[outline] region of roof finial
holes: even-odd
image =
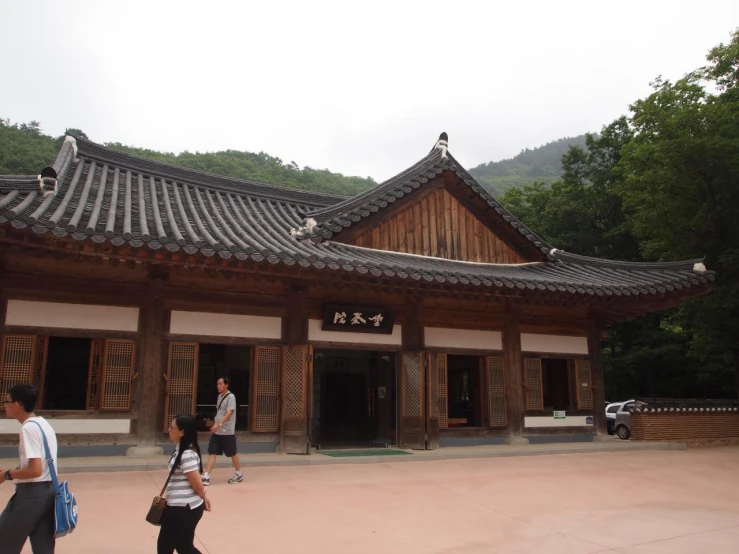
[[[448,136],[446,132],[442,132],[434,148],[442,151],[442,159],[448,159],[447,153],[448,149]]]

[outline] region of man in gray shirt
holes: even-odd
[[[216,456],[223,455],[231,458],[235,471],[234,476],[227,482],[231,484],[242,482],[244,477],[241,471],[235,435],[235,414],[237,405],[235,397],[229,390],[229,380],[226,376],[217,380],[217,389],[219,393],[217,400],[217,410],[214,423],[210,430],[211,435],[208,450],[209,457],[206,469],[202,477],[203,484],[206,486],[210,485],[210,474],[215,464]]]

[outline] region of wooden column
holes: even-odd
[[[402,328],[402,344],[403,350],[409,351],[420,350],[424,349],[425,345],[424,334],[424,330],[420,320],[420,313],[422,300],[414,297],[408,297],[406,304],[406,316]]]
[[[282,321],[282,336],[285,344],[292,346],[304,345],[308,343],[308,320],[305,314],[305,303],[307,292],[302,288],[293,287],[292,291],[288,298],[287,308],[287,312]]]
[[[167,372],[164,366],[164,336],[165,314],[163,294],[164,290],[162,280],[157,278],[151,285],[148,301],[142,306],[140,321],[141,336],[139,356],[140,356],[138,384],[136,447],[129,449],[127,456],[149,456],[163,453],[162,448],[156,446],[157,436],[161,434],[160,418],[163,412],[163,374]]]
[[[504,316],[504,324],[502,336],[505,368],[505,391],[507,411],[509,436],[507,444],[527,444],[528,440],[523,436],[523,427],[524,411],[521,360],[522,360],[520,327],[515,313],[507,310]]]
[[[603,361],[601,347],[601,336],[602,326],[597,316],[592,316],[589,323],[588,342],[588,349],[591,366],[591,377],[593,394],[594,424],[597,437],[598,440],[608,440],[605,411],[604,372]]]

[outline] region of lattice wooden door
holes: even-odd
[[[312,346],[298,346],[296,347],[284,347],[283,352],[282,391],[281,451],[285,453],[300,454],[308,454],[309,452],[308,388],[312,386]]]
[[[38,392],[38,396],[36,409],[42,409],[44,398],[46,371],[46,367],[48,351],[48,346],[49,338],[46,336],[38,336],[36,344],[36,357],[34,363],[34,373],[32,383]]]
[[[280,363],[280,347],[260,346],[255,349],[255,370],[253,374],[253,407],[251,411],[252,430],[256,432],[277,432],[279,427],[279,385]]]
[[[402,352],[400,377],[401,401],[400,434],[402,446],[406,448],[425,449],[425,436],[424,381],[425,373],[423,352]]]
[[[577,393],[578,409],[583,410],[593,410],[593,394],[592,385],[591,366],[589,360],[575,360],[575,374]]]
[[[87,410],[94,410],[98,409],[100,382],[103,363],[103,359],[104,341],[96,339],[91,341],[89,368],[88,377],[88,384],[86,406]]]
[[[168,363],[164,425],[164,431],[168,431],[174,417],[181,414],[194,414],[196,405],[196,391],[199,345],[194,343],[171,342],[169,348]]]
[[[2,350],[0,372],[0,398],[5,399],[9,388],[19,383],[31,383],[33,378],[36,356],[36,350],[37,336],[4,335],[2,343]]]
[[[526,403],[525,410],[543,410],[543,394],[542,371],[542,360],[539,358],[524,358],[524,381],[526,388],[526,396],[525,394]]]
[[[487,372],[486,376],[488,392],[488,425],[491,427],[507,427],[507,416],[505,392],[504,361],[502,357],[498,356],[488,356],[486,359],[486,366]]]
[[[436,354],[437,360],[438,392],[439,425],[440,429],[448,428],[448,380],[447,378],[448,358],[447,354]]]
[[[439,448],[440,411],[440,378],[439,376],[442,371],[446,374],[446,366],[447,358],[446,354],[427,353],[426,356],[428,360],[427,366],[426,385],[426,419],[425,423],[426,431],[426,438],[425,445],[427,449],[434,449]]]
[[[132,381],[134,373],[135,353],[135,344],[133,340],[106,339],[104,347],[103,366],[100,389],[100,410],[107,411],[128,411],[131,407],[131,401]]]

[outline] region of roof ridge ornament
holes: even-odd
[[[78,153],[78,148],[76,140],[74,136],[70,135],[66,135],[65,138],[64,142],[67,143],[71,143],[73,151],[74,160],[74,164],[79,162]]]
[[[434,149],[441,150],[442,152],[442,159],[448,159],[448,136],[446,132],[442,132],[439,138],[434,147]]]
[[[290,233],[291,237],[295,238],[298,240],[305,240],[310,238],[314,233],[317,223],[314,218],[308,218],[303,220],[303,226],[297,229],[291,227]]]
[[[693,265],[693,271],[694,271],[702,273],[706,272],[707,270],[706,266],[701,262],[698,262]]]

